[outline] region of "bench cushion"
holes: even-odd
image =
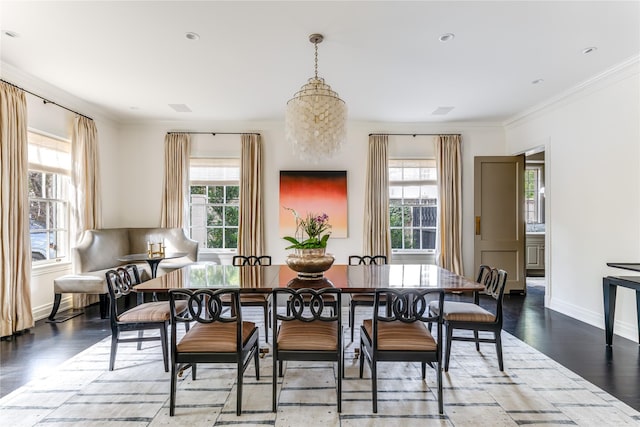
[[[54,293],[76,293],[99,294],[104,294],[108,292],[104,275],[100,276],[88,275],[65,275],[54,280]]]

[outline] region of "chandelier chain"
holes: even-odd
[[[314,42],[315,52],[315,78],[317,81],[318,77],[318,43],[316,42]]]

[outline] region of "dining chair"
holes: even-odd
[[[175,415],[177,376],[190,365],[192,378],[195,382],[197,363],[235,363],[237,367],[237,376],[236,385],[237,391],[236,414],[241,415],[242,407],[243,375],[253,358],[255,366],[256,380],[259,380],[258,328],[253,322],[243,321],[240,306],[239,289],[224,289],[220,290],[204,289],[193,290],[183,289],[170,289],[169,294],[170,311],[172,324],[196,322],[179,341],[175,326],[171,330],[171,373],[170,396],[170,417]],[[223,299],[228,297],[233,310],[227,309]],[[180,304],[186,304],[187,309],[181,312]]]
[[[435,368],[437,380],[437,393],[439,414],[443,414],[442,359],[442,319],[439,315],[430,313],[429,304],[435,304],[441,309],[444,301],[444,290],[426,287],[425,289],[407,289],[401,290],[379,289],[375,291],[374,302],[376,308],[385,297],[385,301],[392,301],[389,306],[390,312],[382,315],[378,309],[373,309],[373,318],[364,320],[360,330],[360,378],[363,378],[364,362],[366,361],[371,370],[373,414],[378,412],[377,384],[378,371],[377,366],[379,362],[420,362],[423,381],[426,377],[426,363]],[[433,336],[424,322],[437,324],[437,338]]]
[[[351,295],[349,310],[349,326],[351,330],[351,342],[354,342],[355,316],[355,311],[358,306],[373,307],[374,305],[374,293],[356,293]],[[350,265],[369,265],[373,264],[376,265],[387,264],[387,257],[383,255],[365,256],[350,255],[348,259]],[[387,301],[383,299],[380,303],[385,306]]]
[[[337,362],[336,382],[337,392],[337,411],[341,413],[342,382],[343,372],[342,327],[340,310],[330,310],[325,301],[329,296],[331,301],[336,301],[339,308],[341,303],[341,290],[333,287],[325,287],[320,289],[303,288],[278,288],[273,291],[273,334],[272,409],[275,413],[277,409],[277,374],[283,378],[283,361],[326,361]],[[280,296],[285,301],[289,308],[287,314],[280,314],[277,309]],[[326,280],[329,286],[330,282]]]
[[[128,296],[132,292],[135,285],[140,283],[140,278],[137,266],[132,264],[105,272],[109,298],[110,327],[112,332],[109,370],[113,371],[117,349],[119,343],[136,342],[138,351],[144,341],[161,341],[165,372],[168,372],[167,327],[170,321],[170,311],[168,301],[141,303],[125,311],[118,308],[118,299]],[[159,336],[144,336],[144,330],[159,330]],[[138,331],[138,337],[121,338],[122,333]],[[177,304],[177,309],[186,309],[186,303]]]
[[[269,342],[268,336],[269,336],[268,330],[270,325],[270,319],[269,312],[271,308],[271,295],[263,293],[248,293],[240,295],[240,307],[261,307],[263,311],[265,330],[265,343]],[[258,256],[251,255],[247,256],[235,255],[237,256],[233,256],[232,263],[235,266],[250,266],[263,265],[267,266],[272,265],[271,256],[266,255]]]
[[[443,322],[446,329],[446,348],[444,370],[448,371],[450,359],[452,341],[460,341],[475,342],[477,351],[480,351],[480,343],[495,343],[498,360],[499,370],[504,371],[501,335],[503,320],[502,306],[505,286],[507,279],[507,274],[506,270],[491,268],[483,264],[480,268],[477,281],[485,286],[483,293],[493,299],[495,308],[493,312],[480,306],[479,292],[474,293],[474,302],[445,301],[442,310],[432,303],[429,310],[434,314],[442,313]],[[465,330],[473,332],[473,337],[453,334],[455,330]],[[493,333],[494,338],[480,337],[479,332],[488,332]]]

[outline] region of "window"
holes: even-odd
[[[71,145],[69,141],[47,136],[33,132],[28,132],[28,150],[29,172],[28,187],[31,248],[33,262],[44,262],[48,260],[59,260],[68,256],[69,238],[69,180],[71,160],[70,155]]]
[[[543,171],[542,166],[531,166],[527,165],[525,169],[525,173],[524,184],[525,188],[526,224],[534,224],[543,223],[544,221],[542,214],[543,210],[543,200],[544,194],[543,177],[542,175]]]
[[[239,191],[240,159],[207,159],[199,158],[190,160],[190,232],[191,238],[200,242],[200,247],[207,249],[237,249],[239,217]]]
[[[437,217],[437,180],[435,160],[423,159],[414,159],[410,160],[389,160],[389,189],[391,242],[392,252],[431,252],[435,250]]]

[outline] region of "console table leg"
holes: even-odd
[[[615,312],[615,306],[617,290],[617,285],[613,284],[608,278],[603,278],[603,286],[604,308],[605,327],[606,345],[608,346],[612,346]],[[637,293],[637,300],[640,308],[640,300]]]

